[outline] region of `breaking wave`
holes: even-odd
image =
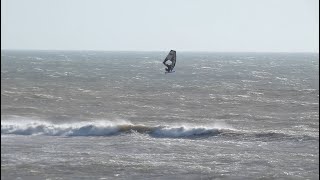
[[[37,135],[60,136],[107,136],[116,135],[124,133],[128,133],[137,132],[143,134],[148,134],[152,136],[159,137],[188,137],[193,136],[212,135],[216,135],[220,133],[219,129],[204,127],[198,127],[176,126],[157,126],[135,125],[131,123],[126,121],[110,122],[106,121],[84,122],[76,123],[60,124],[56,124],[48,122],[38,121],[21,122],[11,121],[5,121],[1,123],[1,134],[28,135]]]
[[[263,141],[291,139],[296,140],[318,140],[319,137],[315,137],[304,135],[291,135],[279,132],[247,132],[235,130],[226,126],[212,125],[214,126],[202,126],[180,125],[160,126],[136,125],[124,120],[120,120],[115,122],[107,121],[82,122],[76,123],[57,124],[41,121],[36,121],[26,121],[22,122],[12,121],[5,121],[1,122],[1,134],[6,135],[10,134],[17,135],[36,135],[59,136],[111,136],[129,133],[137,133],[144,134],[159,138],[186,138],[203,137],[222,136],[226,138],[237,139],[237,138],[244,139],[254,139]]]

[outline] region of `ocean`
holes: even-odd
[[[28,180],[47,179],[193,179],[319,179],[319,54],[311,53],[225,53],[203,52],[177,52],[177,61],[174,73],[166,74],[162,63],[168,52],[130,52],[122,51],[114,52],[92,51],[18,51],[2,50],[1,55],[1,179],[24,179]]]

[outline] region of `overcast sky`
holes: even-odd
[[[235,51],[258,52],[319,52],[319,0],[314,0],[1,0],[1,49],[38,49],[61,50],[108,50],[151,51],[164,51],[172,49],[179,51]]]

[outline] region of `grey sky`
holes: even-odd
[[[319,52],[319,0],[1,0],[1,49],[42,49],[65,50],[117,50],[160,51],[174,49],[178,51],[249,51],[257,52],[262,51],[273,52]]]

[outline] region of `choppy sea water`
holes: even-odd
[[[319,179],[319,54],[285,53],[235,53],[177,52],[176,73],[165,74],[162,62],[168,52],[105,52],[83,51],[1,51],[1,179],[260,179]]]

